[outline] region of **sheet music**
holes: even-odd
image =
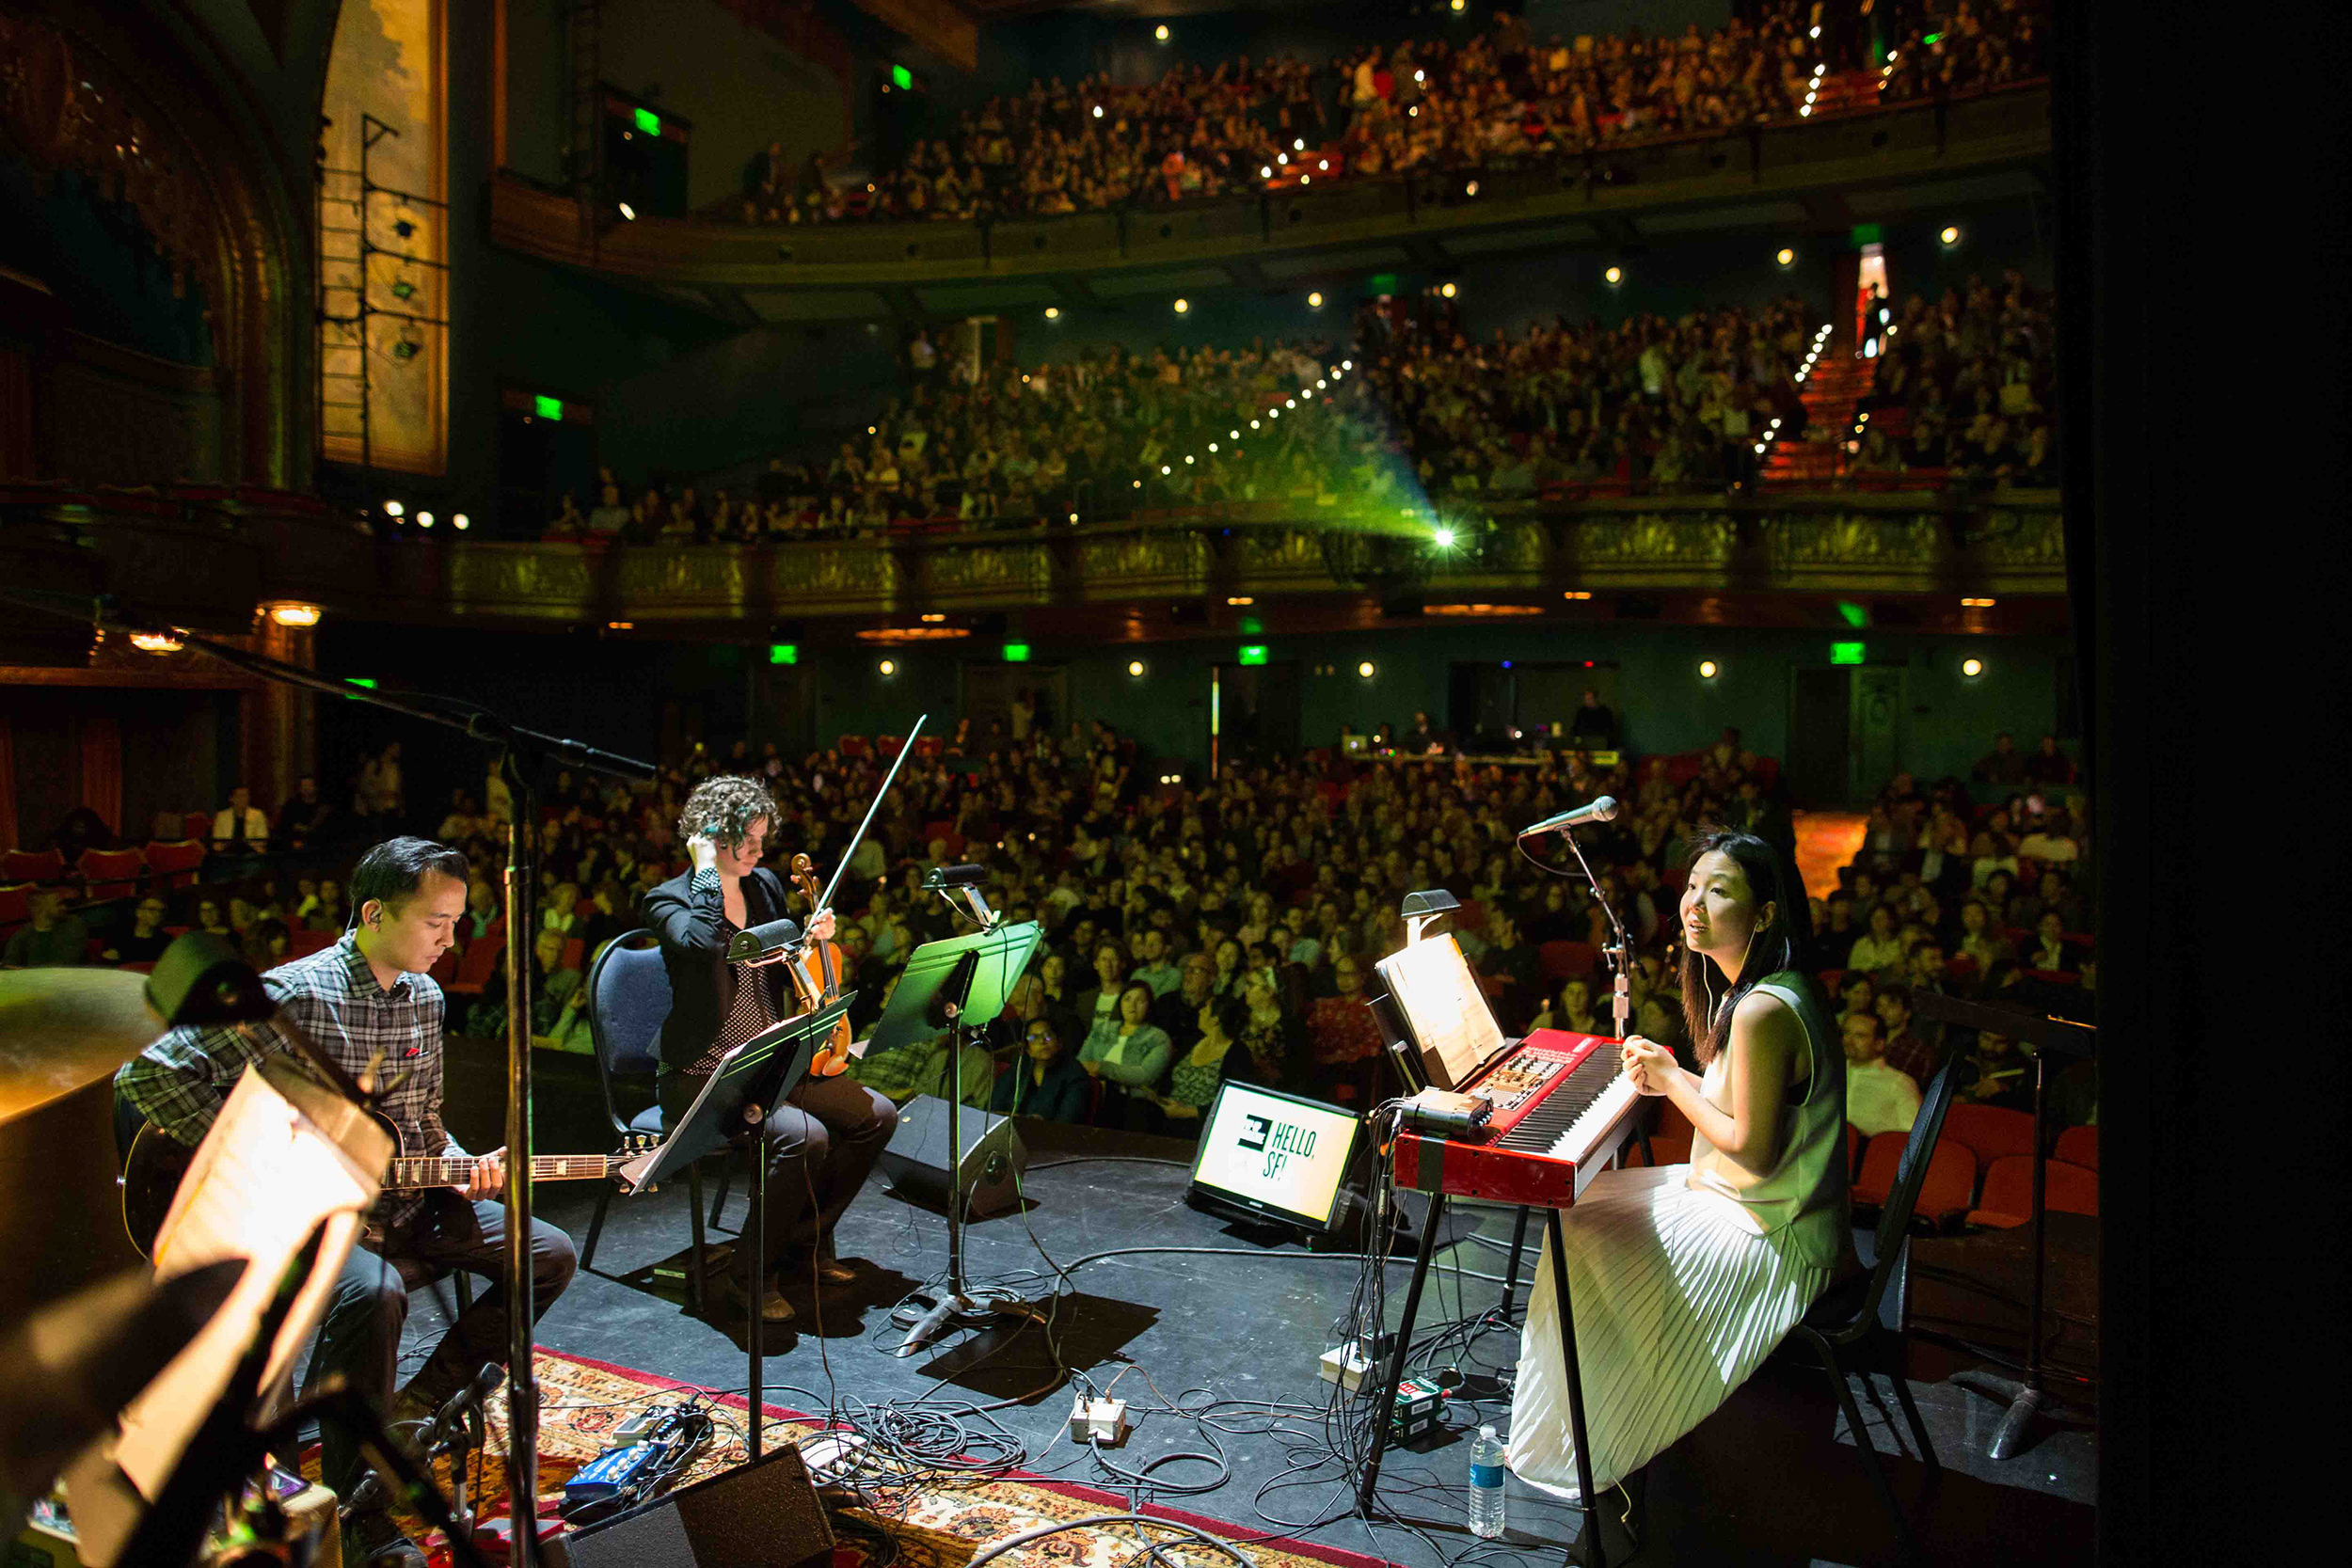
[[[1485,995],[1453,935],[1418,941],[1375,965],[1386,981],[1419,1050],[1432,1086],[1455,1089],[1504,1046],[1504,1037]]]
[[[288,1265],[322,1222],[326,1226],[314,1267],[273,1344],[262,1390],[272,1404],[282,1395],[295,1355],[324,1314],[326,1299],[379,1189],[375,1176],[391,1155],[390,1140],[372,1122],[361,1121],[343,1132],[355,1150],[326,1133],[256,1067],[247,1066],[200,1146],[158,1234],[154,1254],[156,1277],[167,1278],[227,1257],[249,1259],[251,1264],[222,1310],[123,1414],[115,1461],[143,1495],[152,1499],[167,1479],[194,1431],[219,1398],[257,1331]]]

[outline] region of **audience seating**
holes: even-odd
[[[160,892],[174,892],[196,886],[200,878],[200,866],[206,853],[205,845],[199,840],[181,839],[172,841],[155,840],[146,845],[143,851],[151,887]]]
[[[1571,940],[1560,940],[1544,942],[1538,950],[1540,962],[1546,975],[1558,982],[1576,975],[1590,975],[1596,968],[1597,956],[1591,943]]]
[[[2054,1158],[2095,1172],[2099,1167],[2099,1129],[2095,1126],[2074,1126],[2062,1130],[2058,1136],[2053,1151]]]
[[[329,946],[339,940],[340,933],[299,927],[290,931],[289,958],[301,958]]]
[[[844,735],[837,737],[836,748],[844,757],[854,759],[866,756],[868,751],[868,742],[865,736]]]
[[[10,883],[53,883],[62,880],[65,873],[65,863],[60,852],[53,848],[42,851],[11,850],[0,855],[0,878]]]
[[[2005,1228],[2029,1223],[2032,1216],[2032,1156],[2010,1155],[1994,1162],[1988,1170],[1979,1206],[1966,1215],[1970,1224]],[[2096,1216],[2099,1212],[2097,1170],[2053,1159],[2045,1164],[2044,1211]]]
[[[2037,969],[2026,969],[2018,972],[2023,976],[2046,983],[2073,987],[2077,987],[2081,983],[2079,974],[2071,972]]]
[[[85,849],[76,863],[76,869],[85,880],[87,898],[97,901],[135,897],[146,864],[143,853],[137,847],[113,850]]]
[[[1969,1212],[1976,1183],[1977,1161],[1965,1146],[1939,1140],[1934,1148],[1923,1181],[1915,1198],[1915,1215],[1938,1227]],[[1874,1207],[1884,1206],[1893,1188],[1910,1134],[1887,1132],[1871,1139],[1865,1151],[1859,1175],[1852,1184],[1851,1197],[1854,1204]]]
[[[29,900],[32,885],[28,883],[11,883],[0,886],[0,927],[12,927],[29,919]]]
[[[482,995],[503,950],[505,925],[501,916],[463,949],[453,978],[444,983],[444,990],[454,996],[476,997]]]
[[[2030,1155],[2034,1147],[2034,1120],[2028,1113],[2000,1107],[1960,1102],[1950,1109],[1945,1132],[1946,1140],[1964,1146],[1973,1155],[1980,1167],[1988,1168],[1996,1159],[2015,1155]]]
[[[183,838],[209,842],[215,816],[212,812],[193,811],[182,815],[182,834]]]

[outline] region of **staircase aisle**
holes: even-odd
[[[1775,439],[1767,451],[1762,479],[1768,483],[1808,484],[1831,483],[1843,471],[1844,444],[1852,429],[1857,404],[1873,384],[1876,362],[1856,357],[1850,325],[1841,321],[1819,360],[1799,388],[1807,413],[1809,434],[1827,439]]]

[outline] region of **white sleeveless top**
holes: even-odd
[[[1806,1039],[1804,1098],[1782,1107],[1778,1158],[1772,1169],[1759,1176],[1747,1170],[1693,1130],[1688,1185],[1737,1203],[1758,1234],[1785,1231],[1804,1261],[1824,1268],[1836,1268],[1851,1243],[1844,1134],[1845,1105],[1843,1052],[1822,1049],[1822,1042],[1836,1037],[1792,970],[1760,980],[1753,990],[1775,996],[1799,1018]],[[1711,1105],[1729,1116],[1728,1049],[1711,1062],[1702,1079],[1702,1094]]]

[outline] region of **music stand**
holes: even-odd
[[[751,1291],[747,1317],[749,1454],[755,1462],[762,1452],[764,1338],[759,1292],[765,1275],[764,1226],[767,1169],[764,1132],[769,1115],[803,1080],[818,1047],[829,1039],[855,998],[848,996],[771,1026],[723,1054],[679,1124],[657,1148],[623,1165],[620,1173],[631,1193],[646,1191],[723,1146],[749,1146],[748,1214],[741,1240],[750,1249]]]
[[[2020,1381],[1978,1369],[1958,1374],[1953,1380],[2010,1403],[1988,1449],[1989,1458],[2004,1462],[2025,1449],[2032,1423],[2049,1402],[2042,1382],[2042,1357],[2046,1232],[2047,1057],[2052,1052],[2077,1059],[2096,1059],[2096,1027],[2051,1017],[1922,990],[1913,992],[1913,1008],[1918,1017],[1985,1031],[2034,1043],[2034,1137],[2031,1193],[2032,1254],[2025,1375]]]
[[[995,927],[924,944],[911,956],[884,1011],[869,1035],[868,1059],[878,1051],[904,1048],[935,1037],[944,1025],[948,1037],[947,1108],[950,1171],[961,1155],[961,1052],[966,1030],[993,1021],[1042,937],[1041,927],[1033,922]],[[966,1200],[961,1186],[951,1180],[947,1203],[948,1258],[946,1289],[892,1354],[911,1356],[953,1328],[988,1326],[1001,1317],[1030,1317],[1035,1310],[1023,1299],[999,1290],[977,1295],[968,1289],[963,1274],[961,1209]]]

